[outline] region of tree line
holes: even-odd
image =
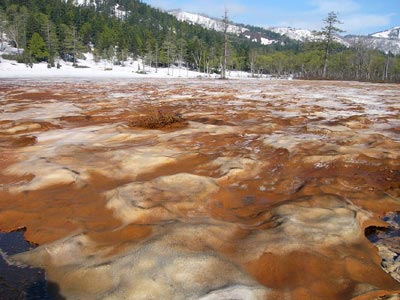
[[[253,50],[251,56],[252,73],[256,76],[263,74],[274,74],[277,76],[284,76],[293,75],[298,78],[311,79],[359,80],[364,81],[400,82],[400,57],[396,56],[391,53],[386,54],[380,51],[371,49],[362,39],[353,38],[352,47],[348,48],[338,44],[333,45],[329,55],[329,61],[326,62],[326,46],[324,42],[304,43],[299,51],[286,50],[282,51],[270,51],[263,49]]]
[[[276,76],[294,76],[298,78],[355,80],[400,82],[400,56],[371,49],[364,40],[355,38],[349,47],[336,43],[333,37],[340,30],[336,25],[340,23],[336,14],[329,14],[321,31],[322,38],[316,41],[303,43],[290,41],[283,38],[283,42],[265,46],[241,36],[229,35],[179,21],[167,13],[136,0],[87,0],[85,5],[75,6],[71,0],[2,0],[0,4],[0,38],[4,32],[18,50],[15,58],[20,62],[29,64],[46,60],[49,67],[55,67],[60,60],[71,61],[76,67],[79,59],[83,58],[82,53],[91,52],[97,60],[106,59],[113,64],[124,64],[128,57],[141,58],[147,66],[185,68],[210,73],[224,73],[228,70],[238,70],[249,71],[254,77],[269,74]],[[225,22],[229,21],[226,13],[224,17]]]

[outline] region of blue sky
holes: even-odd
[[[228,10],[230,19],[235,22],[260,26],[264,27],[273,26],[289,26],[298,28],[315,29],[320,29],[322,25],[321,20],[325,18],[328,12],[333,11],[339,13],[339,17],[343,23],[340,27],[346,31],[346,34],[366,34],[388,29],[395,26],[400,26],[400,0],[263,0],[233,0],[229,1],[197,0],[144,0],[142,1],[156,7],[168,10],[179,8],[186,11],[198,13],[203,13],[213,17],[222,17],[225,5]]]

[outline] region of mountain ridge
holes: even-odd
[[[386,53],[391,52],[395,54],[400,54],[400,26],[396,26],[386,30],[366,35],[349,35],[343,36],[337,35],[335,38],[336,42],[340,43],[348,47],[361,40],[368,48],[380,50]],[[219,31],[223,31],[223,24],[221,19],[210,17],[206,15],[197,13],[187,12],[180,9],[175,9],[166,12],[176,17],[180,21],[185,21],[191,24],[196,24],[208,29]],[[311,30],[302,28],[284,27],[265,27],[264,29],[278,34],[289,39],[300,42],[314,41],[321,39]],[[264,45],[279,43],[279,39],[270,39],[262,37],[258,39],[252,39],[251,36],[252,31],[248,27],[255,27],[251,25],[244,25],[231,22],[228,27],[228,32],[235,34],[242,34],[253,41],[256,41]]]
[[[400,26],[396,26],[391,28],[390,28],[386,30],[381,31],[371,34],[370,35],[370,36],[384,38],[395,38],[400,39]]]
[[[224,30],[224,25],[222,20],[215,18],[210,17],[204,14],[200,14],[188,12],[186,12],[180,9],[173,9],[166,12],[172,15],[180,21],[184,21],[190,24],[195,25],[199,25],[207,29],[213,30],[221,32]],[[268,45],[276,43],[279,43],[279,41],[274,39],[269,38],[264,34],[250,30],[248,27],[233,23],[229,22],[227,29],[227,32],[238,36],[242,35],[252,41],[257,42],[263,45]]]

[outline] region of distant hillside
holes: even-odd
[[[248,25],[242,25],[231,23],[228,28],[228,31],[239,36],[244,36],[252,41],[260,43],[264,45],[277,44],[281,44],[283,43],[290,44],[289,40],[302,42],[317,41],[321,39],[321,37],[316,35],[312,30],[287,27],[277,27],[259,28]],[[400,53],[400,26],[374,34],[361,36],[357,36],[357,41],[363,40],[365,45],[370,48],[380,50],[385,52]],[[196,24],[208,29],[219,31],[223,31],[223,24],[222,20],[199,14],[191,13],[180,10],[173,10],[168,12],[181,21],[185,21],[191,24]],[[350,35],[348,36],[336,36],[335,41],[348,47],[350,47],[354,42],[355,36]],[[277,34],[272,39],[271,34],[272,32]]]
[[[370,35],[373,37],[379,38],[394,39],[400,39],[400,26],[397,26],[390,29],[372,34]]]
[[[178,10],[168,12],[157,9],[137,0],[8,0],[0,2],[0,28],[3,33],[0,37],[0,50],[6,58],[30,65],[34,63],[47,61],[49,68],[56,67],[59,60],[70,61],[78,68],[83,58],[82,53],[90,52],[95,61],[106,60],[111,65],[124,65],[139,58],[147,66],[168,68],[172,66],[210,73],[220,73],[223,56],[224,37],[222,32],[223,24],[220,20]],[[261,74],[268,74],[279,77],[286,76],[301,78],[322,78],[326,44],[323,39],[315,37],[311,31],[291,28],[264,28],[248,25],[230,23],[228,29],[228,49],[227,66],[228,70],[248,71],[254,76]],[[349,36],[336,38],[329,48],[329,65],[324,79],[390,81],[400,81],[400,58],[392,55],[398,53],[398,26],[386,32],[360,37]]]
[[[269,33],[267,30],[260,28],[257,31],[249,27],[251,26],[245,26],[237,24],[230,23],[228,26],[228,31],[229,33],[249,39],[250,41],[257,42],[263,45],[269,45],[282,42],[282,37],[279,35],[274,35],[275,38],[271,38],[271,30]],[[204,28],[221,32],[224,30],[224,24],[222,20],[209,17],[204,15],[191,13],[180,10],[172,10],[168,12],[175,17],[180,21],[188,22],[188,23],[201,26]]]

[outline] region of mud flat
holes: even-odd
[[[0,231],[7,232],[26,227],[25,238],[40,247],[6,258],[14,263],[43,268],[64,299],[200,299],[204,300],[233,299],[358,299],[398,299],[400,291],[397,235],[389,236],[381,243],[377,237],[384,228],[396,228],[397,217],[386,219],[400,210],[400,89],[399,85],[335,82],[240,80],[219,81],[197,80],[125,80],[112,81],[74,80],[33,81],[3,80],[0,85]]]

